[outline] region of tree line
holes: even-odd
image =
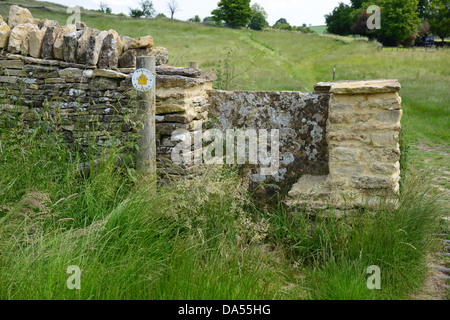
[[[223,26],[233,28],[240,28],[244,27],[259,31],[270,26],[267,20],[269,15],[264,8],[257,3],[250,5],[251,0],[220,0],[217,9],[213,10],[211,16],[205,17],[203,20],[197,15],[187,21],[218,26]],[[141,0],[139,3],[140,8],[129,8],[129,16],[133,18],[167,17],[162,13],[156,14],[152,1],[148,0]],[[278,29],[294,31],[301,31],[306,33],[310,33],[314,32],[305,24],[301,26],[291,26],[285,18],[280,18],[272,27]],[[178,12],[180,8],[177,0],[171,0],[167,2],[167,8],[171,19],[174,19],[174,15]],[[103,13],[112,14],[112,10],[104,0],[99,3],[100,9],[96,10]],[[118,16],[125,16],[123,13]]]
[[[399,45],[410,46],[424,37],[430,34],[440,37],[444,43],[446,37],[450,37],[450,0],[352,0],[350,5],[341,3],[329,14],[325,15],[328,33],[346,36],[351,35],[359,35],[378,40],[385,45]],[[367,22],[371,16],[366,9],[372,5],[377,5],[381,10],[381,27],[378,29],[368,29]]]

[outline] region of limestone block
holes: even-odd
[[[398,183],[399,178],[398,177],[390,176],[381,177],[369,176],[365,176],[361,177],[353,177],[350,179],[356,188],[363,189],[387,189],[395,187],[395,184]]]
[[[29,10],[25,8],[22,8],[16,5],[11,5],[10,8],[8,19],[8,24],[11,29],[12,29],[17,25],[22,24],[26,24],[28,20],[29,19],[33,19],[33,17]]]
[[[30,32],[29,37],[29,55],[35,58],[40,58],[41,56],[42,45],[44,37],[46,30],[34,30]]]
[[[370,165],[370,171],[375,174],[386,175],[390,175],[399,174],[400,166],[400,162],[395,162],[397,163],[384,164],[386,163],[375,163]]]
[[[65,25],[67,26],[57,27],[56,30],[56,34],[54,39],[53,48],[53,54],[55,59],[60,60],[64,60],[63,50],[64,42],[64,36],[69,33],[76,32],[76,26],[74,25]]]
[[[330,154],[330,160],[333,161],[339,161],[343,162],[354,163],[359,162],[361,154],[361,151],[358,149],[347,148],[341,147],[336,147],[338,148],[333,148],[329,150]]]
[[[15,25],[11,32],[8,45],[8,51],[12,53],[19,53],[26,56],[29,52],[29,35],[32,30],[38,31],[40,29],[36,25],[27,23]]]
[[[40,20],[38,27],[41,29],[46,29],[50,27],[59,27],[59,23],[58,22],[54,20],[50,20],[46,18],[42,20]]]
[[[169,53],[167,49],[163,47],[156,47],[151,49],[150,55],[154,55],[155,57],[155,65],[157,66],[164,65],[169,63]]]
[[[42,30],[46,29],[45,30],[45,31],[42,43],[41,52],[41,58],[44,59],[53,59],[54,57],[54,45],[55,39],[57,35],[59,27],[57,26],[48,26],[47,28],[43,27]]]
[[[401,88],[400,83],[396,80],[373,80],[371,81],[358,81],[338,82],[333,84],[330,89],[330,92],[334,94],[364,94],[381,93],[398,92]]]
[[[121,41],[123,42],[124,50],[124,51],[128,51],[129,49],[150,48],[154,46],[154,42],[152,36],[147,35],[143,37],[135,38],[134,39],[126,36],[121,36]]]
[[[121,39],[117,32],[113,30],[110,30],[101,32],[98,36],[99,40],[102,41],[101,49],[99,54],[98,63],[98,67],[102,69],[118,68],[119,58],[123,51],[123,44]]]
[[[136,57],[139,56],[149,56],[152,49],[146,48],[143,49],[131,49],[126,51],[120,56],[119,61],[119,67],[122,68],[135,68],[136,66]]]
[[[36,18],[29,18],[28,20],[27,18],[27,23],[35,24],[35,25],[39,27],[40,21],[40,19]]]
[[[10,35],[11,31],[9,26],[3,21],[1,21],[0,24],[0,49],[7,48]]]
[[[78,41],[81,36],[83,32],[84,31],[76,31],[71,33],[64,35],[63,46],[63,60],[70,63],[77,63],[77,55]]]
[[[97,37],[100,32],[99,30],[85,27],[87,28],[82,29],[82,34],[78,40],[77,55],[77,59],[78,63],[83,64],[91,65],[95,66],[98,62],[98,58],[101,47],[101,43]]]

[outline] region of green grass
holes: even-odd
[[[396,299],[404,299],[419,291],[426,273],[427,254],[436,247],[430,235],[440,231],[438,222],[444,208],[428,188],[424,178],[408,174],[401,196],[401,206],[397,209],[385,207],[377,212],[348,212],[347,219],[339,219],[332,213],[327,217],[312,219],[303,213],[288,213],[282,208],[261,208],[253,203],[236,172],[224,167],[205,168],[204,174],[192,180],[181,180],[156,188],[135,174],[133,168],[115,165],[114,159],[125,150],[111,150],[87,177],[77,170],[80,161],[87,156],[66,145],[57,131],[48,132],[50,122],[29,130],[2,120],[0,138],[2,142],[0,168],[0,244],[2,251],[0,258],[0,299]],[[366,288],[366,268],[376,264],[382,269],[382,291],[372,291]],[[65,273],[70,265],[79,266],[82,272],[81,290],[69,290],[66,285],[69,275]]]
[[[313,26],[309,27],[310,29],[319,34],[324,34],[327,29],[327,27],[325,26]]]

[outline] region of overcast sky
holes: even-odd
[[[252,0],[252,4],[256,2],[263,6],[269,15],[268,22],[272,25],[280,18],[286,18],[290,24],[299,26],[305,23],[315,25],[325,25],[324,15],[332,11],[337,6],[339,2],[350,3],[350,0]],[[177,0],[181,10],[175,14],[175,19],[186,20],[198,15],[202,18],[211,15],[211,11],[217,7],[218,0]],[[103,0],[108,6],[112,8],[113,13],[129,13],[129,8],[138,8],[140,0]],[[49,0],[49,1],[69,6],[79,5],[87,9],[98,9],[100,0]],[[163,13],[167,16],[169,13],[167,6],[168,0],[152,0],[157,13]]]

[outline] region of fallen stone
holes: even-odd
[[[71,33],[64,35],[63,50],[63,60],[70,63],[77,63],[77,55],[78,41],[79,39],[82,35],[83,31],[76,31]]]
[[[33,19],[32,15],[28,9],[22,8],[16,5],[11,5],[10,8],[8,20],[8,24],[11,29],[13,29],[16,25],[23,24],[27,23],[28,19]]]
[[[56,30],[56,35],[54,40],[53,49],[53,54],[55,59],[60,60],[64,60],[63,51],[64,39],[64,35],[74,32],[76,32],[76,26],[74,25],[65,25],[67,26],[57,27]]]
[[[10,35],[11,31],[9,26],[2,20],[0,23],[0,49],[7,48]]]
[[[41,56],[42,45],[45,33],[45,30],[40,29],[42,30],[32,30],[29,35],[29,52],[30,56],[36,58],[40,58]]]
[[[32,30],[38,31],[40,29],[36,25],[27,23],[24,24],[19,24],[14,27],[11,32],[8,45],[8,51],[11,53],[20,53],[25,56],[29,54],[29,35]]]

